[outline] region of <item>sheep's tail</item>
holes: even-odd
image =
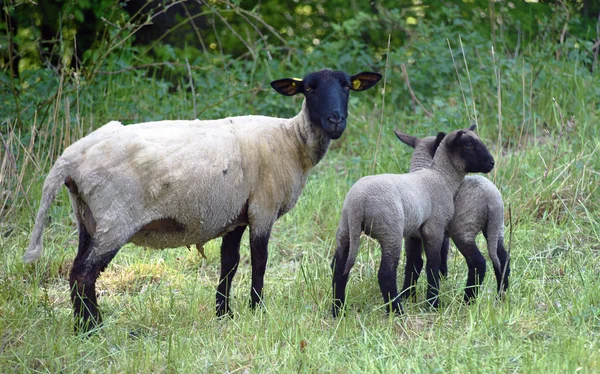
[[[346,227],[349,242],[348,255],[346,263],[344,270],[344,275],[348,275],[354,264],[358,254],[358,250],[360,245],[360,239],[362,219],[359,219],[355,214],[349,214],[347,220],[347,229]]]
[[[45,219],[47,212],[59,189],[61,188],[67,174],[66,165],[59,159],[52,168],[48,174],[43,185],[42,196],[39,209],[37,213],[28,248],[23,257],[23,262],[28,263],[33,262],[41,255],[43,248],[42,242],[43,236],[43,231],[45,223]]]

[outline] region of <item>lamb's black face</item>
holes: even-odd
[[[487,148],[479,138],[472,131],[466,130],[461,130],[456,133],[456,137],[452,142],[453,151],[458,153],[465,166],[465,171],[469,173],[477,172],[488,173],[493,169],[495,162],[493,157]]]
[[[281,94],[289,96],[299,93],[304,94],[311,124],[321,127],[330,139],[337,139],[341,137],[346,127],[346,121],[348,110],[349,90],[360,91],[365,90],[373,86],[381,79],[381,75],[377,73],[361,73],[351,76],[344,72],[325,69],[318,72],[308,74],[302,80],[296,79],[283,79],[271,82],[272,87]]]

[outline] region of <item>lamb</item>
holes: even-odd
[[[353,185],[345,198],[336,236],[337,246],[332,264],[333,270],[333,304],[332,313],[334,317],[338,316],[345,303],[345,291],[350,271],[354,264],[359,247],[361,231],[378,241],[382,250],[382,255],[378,275],[379,285],[384,301],[392,312],[402,314],[402,307],[398,296],[396,277],[403,237],[423,240],[427,259],[427,271],[428,285],[427,298],[433,307],[439,307],[438,296],[440,253],[446,227],[454,213],[454,196],[466,174],[472,172],[490,172],[495,164],[493,158],[485,146],[473,131],[467,129],[454,131],[447,135],[439,133],[437,139],[439,145],[430,167],[407,174],[386,174],[363,177]]]
[[[492,261],[497,283],[497,291],[501,297],[508,289],[510,269],[509,259],[504,247],[504,212],[502,195],[495,185],[485,177],[477,175],[465,177],[456,194],[454,204],[455,208],[454,215],[448,226],[448,234],[466,260],[468,268],[468,276],[464,295],[464,299],[467,303],[476,298],[480,286],[483,282],[486,270],[486,262],[476,244],[475,238],[479,232],[483,232],[487,242],[489,256]],[[429,136],[421,139],[396,130],[396,135],[399,140],[415,149],[411,158],[410,171],[415,172],[429,167],[433,158],[437,147],[435,143],[437,137]],[[424,262],[421,257],[421,243],[419,239],[409,241],[408,238],[405,242],[407,257],[405,269],[405,278],[402,295],[406,297],[414,295],[415,286]],[[446,268],[449,243],[446,236],[442,250],[442,268]]]
[[[301,111],[293,118],[278,118],[262,116],[243,116],[212,120],[169,121],[149,122],[126,126],[114,121],[68,147],[56,162],[45,180],[40,206],[24,261],[31,262],[41,255],[44,220],[49,207],[63,181],[69,191],[79,230],[79,247],[70,275],[71,297],[74,310],[76,332],[89,332],[101,323],[95,288],[97,278],[124,244],[131,242],[153,248],[170,248],[194,244],[199,247],[216,237],[222,237],[221,254],[221,271],[216,296],[216,316],[232,315],[229,300],[231,284],[239,263],[240,239],[249,225],[252,274],[251,307],[255,308],[262,300],[269,239],[274,222],[294,206],[306,182],[309,171],[324,157],[332,140],[340,138],[346,126],[349,91],[363,91],[375,85],[382,78],[379,73],[365,72],[351,76],[344,72],[326,69],[306,75],[303,79],[289,78],[272,81],[271,86],[280,94],[290,96],[300,93],[305,96]]]

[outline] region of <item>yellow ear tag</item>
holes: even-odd
[[[361,81],[359,79],[355,79],[352,83],[353,88],[356,90],[358,90],[359,89],[361,85]]]
[[[296,82],[292,82],[291,84],[293,88],[294,87],[296,86]]]

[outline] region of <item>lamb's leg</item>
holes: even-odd
[[[219,317],[226,315],[232,315],[229,303],[229,298],[232,281],[238,267],[240,256],[240,241],[247,226],[239,226],[232,231],[226,234],[223,238],[221,248],[221,268],[220,279],[216,294],[216,315]]]
[[[388,311],[394,312],[401,315],[403,311],[398,294],[397,285],[397,270],[401,248],[402,238],[400,235],[400,239],[387,241],[385,240],[379,240],[382,250],[382,256],[380,266],[378,273],[378,279],[380,288],[384,301],[388,306]]]
[[[453,237],[453,240],[458,249],[465,258],[468,268],[468,276],[464,296],[464,302],[469,303],[476,298],[480,287],[484,279],[486,270],[486,260],[482,255],[475,242],[475,238],[463,239],[464,238]]]
[[[441,259],[440,270],[441,276],[446,277],[447,277],[448,265],[447,266],[448,261],[449,245],[449,238],[448,236],[444,236],[444,240],[442,244],[441,253]]]
[[[496,266],[494,269],[497,281],[497,288],[499,296],[502,297],[507,290],[509,285],[510,265],[510,260],[508,255],[504,247],[503,237],[498,238],[497,254],[501,264],[501,268],[497,269]]]
[[[349,248],[349,241],[347,237],[340,238],[338,234],[338,245],[331,265],[333,272],[332,284],[333,294],[333,301],[332,314],[335,319],[341,312],[345,302],[345,291],[349,276],[349,274],[344,274],[345,266],[347,261]]]
[[[252,277],[251,300],[250,306],[254,310],[258,304],[262,302],[263,296],[262,289],[263,291],[264,277],[268,255],[268,243],[271,231],[271,227],[267,230],[257,232],[251,225],[250,234],[251,260],[252,268]]]
[[[418,238],[405,238],[406,257],[405,274],[404,283],[401,295],[403,299],[411,298],[412,300],[416,300],[416,285],[423,266],[422,249],[422,241]]]
[[[430,232],[433,234],[424,235],[424,243],[427,261],[426,266],[426,270],[428,282],[427,299],[430,305],[435,308],[439,308],[439,296],[440,274],[441,254],[441,250],[444,237],[443,232],[431,231],[424,230],[424,232]]]
[[[102,323],[102,319],[98,307],[95,285],[100,272],[104,270],[108,264],[116,254],[120,248],[119,246],[109,251],[100,251],[89,234],[84,225],[79,223],[79,248],[70,273],[71,300],[73,304],[75,321],[75,333],[87,333],[97,327]]]

